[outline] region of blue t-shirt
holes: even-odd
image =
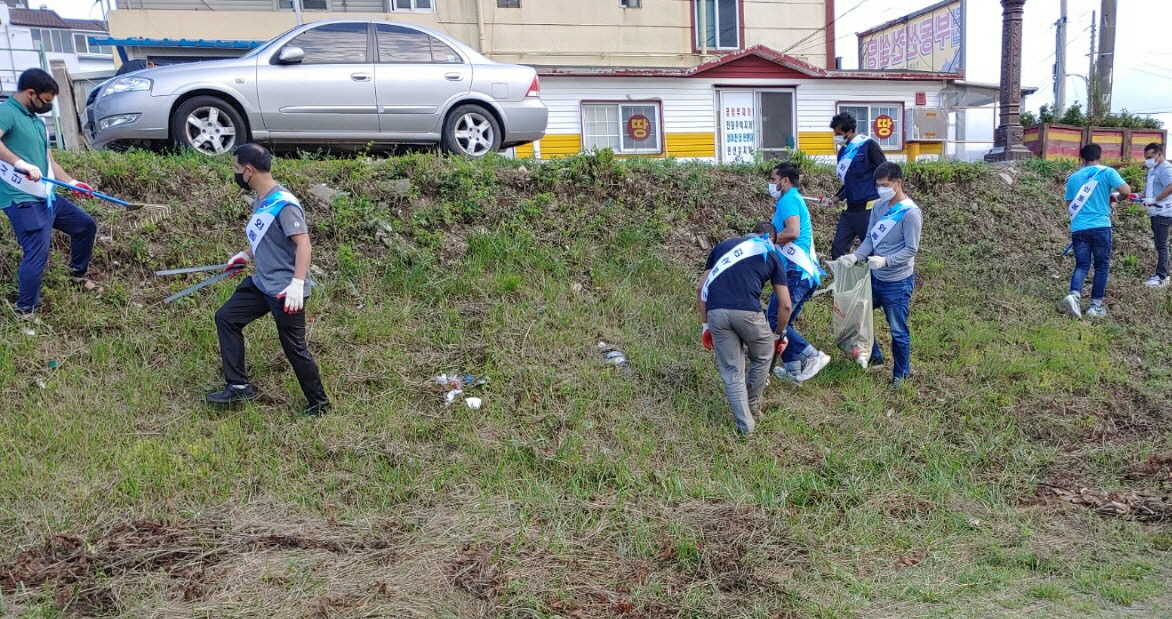
[[[799,234],[794,243],[809,253],[812,247],[812,229],[811,220],[808,208],[798,189],[792,187],[777,200],[772,224],[779,234],[785,226],[785,220],[796,215],[799,219]],[[787,269],[796,270],[800,268],[787,262]]]
[[[1115,169],[1105,166],[1087,166],[1073,173],[1067,182],[1065,199],[1068,203],[1074,199],[1080,189],[1093,177],[1099,181],[1095,190],[1079,212],[1071,222],[1071,231],[1075,232],[1088,229],[1110,227],[1112,226],[1109,198],[1111,192],[1125,182]]]
[[[788,285],[784,266],[785,260],[772,250],[767,254],[748,257],[739,261],[717,276],[709,286],[706,306],[708,310],[725,309],[762,312],[761,292],[766,280],[776,285]],[[710,271],[717,262],[738,245],[753,235],[726,240],[716,245],[708,256],[705,269]]]

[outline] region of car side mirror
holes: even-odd
[[[299,47],[289,46],[283,48],[279,53],[277,59],[277,64],[285,65],[301,63],[304,59],[305,55],[304,50]]]

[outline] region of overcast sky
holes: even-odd
[[[1156,114],[1172,129],[1172,48],[1167,33],[1172,20],[1172,0],[1120,0],[1118,11],[1115,73],[1112,108]],[[1055,50],[1055,24],[1059,15],[1059,0],[1027,0],[1024,14],[1023,86],[1036,86],[1040,91],[1026,100],[1025,108],[1036,111],[1042,104],[1053,103],[1052,68]],[[967,79],[980,82],[999,83],[1000,57],[1001,7],[999,0],[967,0]],[[857,40],[855,33],[933,4],[936,0],[835,0],[839,17],[835,25],[837,54],[843,56],[845,68],[857,68]],[[1068,0],[1067,55],[1067,73],[1087,74],[1091,13],[1100,9],[1101,0]],[[30,0],[30,6],[46,5],[66,17],[101,19],[101,10],[95,0]],[[1068,103],[1081,102],[1085,110],[1086,88],[1083,79],[1069,77],[1066,84]]]

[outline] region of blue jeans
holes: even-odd
[[[52,213],[48,209],[45,200],[38,200],[12,204],[3,210],[10,221],[17,241],[24,254],[18,270],[18,286],[17,310],[21,312],[32,312],[39,303],[41,283],[49,255],[52,230],[57,229],[70,236],[71,257],[70,266],[74,275],[84,275],[89,266],[97,230],[96,223],[87,213],[60,195],[54,198]]]
[[[883,309],[892,336],[892,354],[894,358],[893,378],[905,378],[910,372],[910,360],[911,338],[907,323],[910,303],[915,283],[915,275],[899,281],[885,282],[872,275],[872,293],[874,307]],[[877,338],[874,343],[871,359],[872,363],[881,363],[883,358]]]
[[[1100,227],[1072,232],[1071,238],[1076,262],[1076,266],[1071,279],[1070,292],[1080,295],[1090,270],[1093,257],[1094,273],[1091,300],[1103,300],[1110,269],[1110,256],[1113,244],[1112,231],[1111,227]]]
[[[815,291],[815,286],[812,281],[804,280],[800,270],[788,270],[787,275],[787,284],[791,298],[791,311],[786,330],[788,344],[782,356],[782,362],[790,362],[799,361],[804,357],[803,353],[810,345],[793,326],[800,313],[805,302],[810,299]],[[770,328],[775,332],[777,328],[779,303],[775,295],[771,295],[767,313]]]

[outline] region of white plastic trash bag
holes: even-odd
[[[866,368],[870,358],[874,341],[873,306],[871,283],[871,269],[864,261],[851,266],[846,266],[838,262],[830,262],[829,265],[833,280],[829,287],[833,294],[833,316],[832,327],[835,341],[839,348],[862,367]]]

